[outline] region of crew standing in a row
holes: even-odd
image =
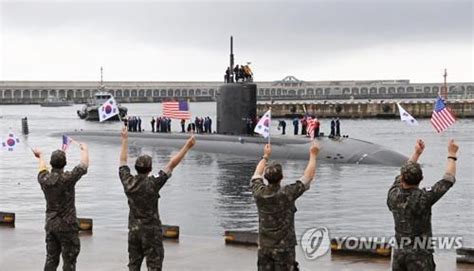
[[[245,82],[253,82],[253,73],[249,65],[236,65],[232,71],[230,67],[227,67],[224,77],[224,82],[229,83],[233,83],[235,78],[235,82],[240,82],[238,81]]]
[[[127,118],[126,125],[128,128],[129,133],[130,132],[142,132],[142,125],[141,127],[142,122],[141,118],[136,116],[130,116]]]
[[[152,118],[152,126],[153,124],[156,129],[153,129],[152,127],[152,132],[156,132],[167,133],[171,132],[171,119],[169,118],[160,116],[160,117],[155,118],[157,119]]]
[[[340,122],[339,118],[332,118],[331,122],[331,126],[330,136],[329,136],[330,138],[339,137],[341,136],[340,127]]]

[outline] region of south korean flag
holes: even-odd
[[[401,120],[409,125],[415,126],[419,124],[418,123],[417,120],[413,117],[398,103],[397,104]]]
[[[5,140],[2,140],[2,147],[7,150],[9,151],[13,151],[18,145],[20,142],[20,140],[11,132],[10,132]]]
[[[271,109],[264,114],[257,124],[254,129],[254,132],[260,134],[265,138],[268,138],[270,135],[271,114]]]
[[[112,97],[100,106],[98,110],[99,116],[99,121],[102,122],[120,113],[119,112],[119,111],[116,103],[113,97]]]

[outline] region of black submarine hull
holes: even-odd
[[[333,139],[326,137],[321,137],[317,139],[320,143],[321,147],[318,160],[333,163],[358,164],[374,164],[400,167],[409,158],[377,144],[361,140],[350,138],[345,138]],[[214,134],[196,134],[196,144],[192,150],[209,153],[218,153],[239,156],[248,158],[259,159],[262,154],[264,145],[268,142],[266,139],[259,137],[224,135]],[[309,156],[309,149],[311,142],[309,138],[297,138],[271,137],[272,151],[272,159],[283,160],[307,160]],[[148,147],[165,147],[180,148],[191,134],[177,133],[172,133],[168,134],[162,133],[129,133],[129,145]],[[83,131],[81,132],[71,132],[66,134],[78,140],[104,142],[120,144],[120,136],[119,132],[113,131]]]

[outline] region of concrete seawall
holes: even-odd
[[[162,101],[173,100],[175,98],[164,97],[114,97],[118,103],[161,103]],[[44,102],[45,98],[30,98],[26,99],[20,98],[12,98],[10,99],[0,99],[0,105],[8,105],[31,104],[40,104]],[[195,96],[193,97],[179,97],[179,100],[188,100],[192,102],[211,102],[215,100],[215,98],[210,96]],[[73,101],[74,104],[87,104],[88,100],[93,99],[91,97],[87,98],[71,98],[67,100]]]
[[[306,112],[311,115],[314,115],[320,118],[334,117],[347,118],[399,118],[398,108],[395,101],[348,101],[338,102],[330,101],[328,102],[306,103],[299,102],[297,103],[277,103],[272,105],[272,117],[289,118],[297,116],[302,116]],[[403,108],[416,118],[430,118],[433,110],[434,103],[434,99],[431,101],[410,101],[400,102]],[[448,107],[451,108],[457,118],[474,118],[474,100],[461,100],[457,101],[453,100],[447,102]],[[262,103],[257,105],[257,112],[259,116],[263,114],[268,110],[270,103]]]

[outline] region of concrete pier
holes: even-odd
[[[256,270],[257,256],[257,246],[230,246],[225,244],[221,237],[211,237],[183,235],[179,242],[168,240],[164,242],[165,253],[164,264],[164,270],[204,270],[208,271],[221,270]],[[99,228],[94,235],[81,235],[81,251],[78,258],[77,270],[126,270],[128,257],[127,250],[127,231],[114,231]],[[39,270],[44,262],[45,251],[44,236],[44,231],[38,229],[16,228],[18,229],[2,228],[0,232],[0,252],[0,270]],[[315,260],[306,259],[300,247],[296,247],[296,256],[302,270],[344,270],[348,271],[357,270],[390,270],[390,259],[385,257],[355,256],[341,256],[329,253]],[[472,265],[456,263],[456,256],[454,252],[435,253],[435,260],[439,270],[456,270],[461,271],[472,270]],[[146,270],[144,262],[141,270]]]
[[[319,118],[339,117],[340,118],[400,118],[396,101],[360,101],[354,100],[352,101],[345,101],[337,102],[333,101],[296,103],[274,103],[272,106],[272,117],[277,118],[291,118],[297,116],[303,116],[306,112],[311,115],[315,115]],[[430,118],[434,107],[434,99],[430,100],[422,100],[404,101],[400,102],[401,106],[415,118]],[[447,105],[454,113],[457,118],[474,118],[474,100],[448,100]],[[261,117],[268,109],[271,103],[257,104],[257,114]]]

